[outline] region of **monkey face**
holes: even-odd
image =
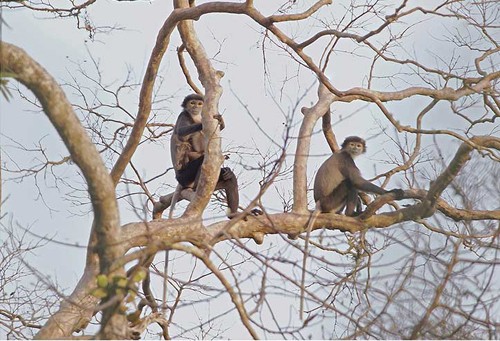
[[[200,100],[193,99],[187,102],[185,109],[191,116],[195,117],[200,115],[202,110],[203,105],[204,101]]]
[[[346,147],[345,147],[347,151],[351,156],[353,158],[358,156],[364,153],[365,152],[365,148],[363,143],[361,142],[349,142]]]

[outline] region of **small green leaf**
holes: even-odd
[[[105,289],[101,288],[95,288],[91,293],[92,296],[99,298],[105,298],[108,294],[108,293]]]
[[[99,288],[107,288],[109,282],[107,276],[103,274],[101,274],[97,276],[97,284]]]
[[[133,275],[132,280],[132,281],[136,283],[139,282],[143,281],[146,278],[147,274],[146,270],[142,269],[140,269]]]
[[[124,297],[127,293],[127,290],[123,288],[117,288],[116,290],[116,294]]]
[[[116,278],[115,276],[113,280],[115,285],[119,288],[126,288],[128,283],[128,279],[125,277],[121,277],[117,276]]]

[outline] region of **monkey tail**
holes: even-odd
[[[320,204],[317,200],[314,211],[312,213],[307,226],[306,233],[303,258],[302,265],[302,272],[300,290],[300,306],[299,308],[300,318],[303,322],[304,305],[305,285],[306,265],[309,243],[310,234],[316,220],[321,211]]]

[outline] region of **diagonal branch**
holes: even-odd
[[[203,47],[196,34],[192,20],[184,20],[178,24],[178,29],[185,47],[192,59],[197,69],[200,80],[205,90],[202,118],[203,131],[205,139],[205,156],[201,169],[201,174],[196,187],[196,195],[191,201],[184,214],[186,216],[201,216],[204,209],[208,204],[217,182],[223,160],[220,143],[218,121],[213,118],[218,112],[218,103],[222,93],[222,88],[219,83],[223,73],[214,69]],[[176,7],[189,7],[188,1],[184,0],[175,0]]]
[[[81,324],[81,320],[89,319],[89,310],[81,308],[70,303],[87,301],[96,304],[95,298],[88,298],[88,292],[81,291],[81,287],[88,287],[89,283],[85,280],[91,279],[99,266],[99,272],[106,274],[110,273],[110,268],[113,261],[123,255],[123,249],[117,241],[120,237],[120,229],[118,207],[115,194],[114,186],[99,153],[90,139],[58,83],[48,74],[46,70],[21,49],[5,42],[0,42],[0,68],[13,74],[15,78],[33,92],[40,102],[45,113],[61,137],[69,152],[72,159],[82,172],[86,180],[94,214],[94,221],[91,233],[86,268],[86,272],[67,302],[63,302],[58,313],[53,315],[36,336],[40,338],[62,336],[69,336]],[[112,338],[120,338],[125,336],[124,330],[121,326],[123,318],[117,316],[113,318],[113,306],[103,312],[103,319],[111,323],[105,323],[104,336]],[[122,274],[124,269],[114,269]]]

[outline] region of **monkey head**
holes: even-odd
[[[365,140],[357,136],[348,136],[344,141],[341,146],[342,146],[342,150],[343,150],[350,154],[352,158],[356,157],[366,152],[366,144]]]
[[[196,94],[192,94],[185,97],[182,103],[182,106],[185,110],[187,112],[194,118],[196,117],[200,117],[199,115],[201,114],[202,108],[204,101],[203,96]]]

